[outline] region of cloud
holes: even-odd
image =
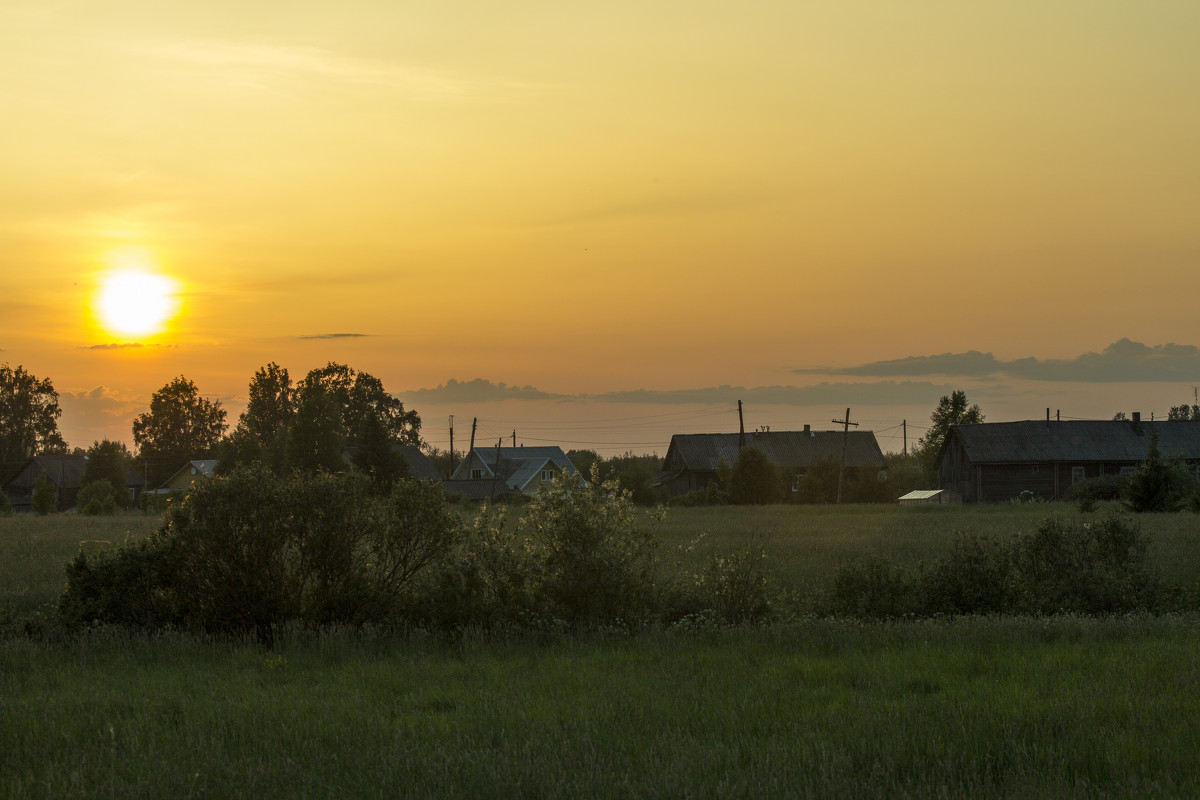
[[[502,382],[496,383],[480,378],[464,382],[452,379],[434,388],[419,389],[401,393],[409,402],[422,401],[432,403],[467,402],[484,402],[515,399],[524,400],[569,399],[571,396],[548,393],[529,386],[509,386]]]
[[[148,399],[139,397],[125,397],[103,385],[90,390],[59,392],[59,403],[63,413],[60,419],[60,429],[68,443],[74,446],[86,447],[94,441],[106,438],[119,441],[130,440],[132,418],[148,409]]]
[[[1200,380],[1200,348],[1188,345],[1169,344],[1150,346],[1123,338],[1098,353],[1089,352],[1072,359],[1038,359],[1030,357],[1006,361],[999,360],[991,353],[972,351],[925,356],[913,356],[901,359],[874,362],[854,367],[794,370],[799,374],[818,374],[898,377],[902,376],[1005,377],[1039,381],[1102,383],[1154,381],[1169,382],[1189,382]]]
[[[455,73],[387,60],[358,57],[322,47],[247,41],[194,40],[152,47],[152,55],[189,69],[194,69],[207,78],[218,77],[229,83],[254,88],[262,88],[288,80],[321,80],[373,88],[391,88],[426,100],[459,101],[499,87],[509,91],[528,91],[537,87],[515,83],[502,83],[491,76],[481,79],[467,78]]]
[[[327,334],[304,335],[297,337],[301,340],[318,340],[335,339],[358,338],[365,338],[369,334],[353,333],[325,333]]]
[[[436,404],[517,400],[591,401],[597,402],[660,405],[706,405],[735,403],[740,400],[762,404],[804,406],[830,404],[885,405],[919,405],[935,402],[936,398],[951,391],[951,387],[925,382],[901,381],[823,383],[803,387],[787,386],[745,387],[728,385],[695,389],[657,390],[640,389],[591,394],[558,394],[543,391],[531,386],[517,387],[477,378],[470,381],[461,382],[453,379],[433,389],[420,389],[401,393],[407,402]]]
[[[92,350],[116,350],[123,349],[140,348],[144,346],[140,343],[135,342],[133,343],[111,343],[83,346],[79,349]]]

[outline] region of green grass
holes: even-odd
[[[1200,659],[1197,618],[969,620],[877,625],[824,621],[689,635],[662,632],[631,638],[446,643],[330,633],[289,638],[270,650],[251,644],[165,636],[143,639],[104,631],[57,647],[15,639],[0,645],[0,793],[4,797],[183,796],[458,797],[996,797],[1195,796],[1200,789],[1193,751],[1200,738]]]
[[[409,632],[286,632],[270,648],[251,642],[176,634],[141,635],[108,629],[0,639],[0,797],[822,797],[1200,797],[1195,751],[1200,729],[1200,615],[1108,618],[981,618],[881,623],[809,618],[760,628],[660,630],[630,636],[445,640]],[[684,564],[698,567],[708,554],[760,543],[781,587],[823,587],[842,564],[870,552],[907,565],[938,558],[961,530],[1010,538],[1048,514],[1078,515],[1072,506],[930,509],[797,507],[672,509],[659,531],[669,549],[678,550],[705,533]],[[112,546],[153,532],[157,519],[133,515],[111,518],[63,516],[0,518],[0,607],[17,620],[52,605],[65,582],[63,566],[79,549]],[[1153,564],[1172,580],[1194,586],[1200,573],[1200,517],[1184,514],[1138,517],[1152,539]]]

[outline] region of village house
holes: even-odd
[[[1049,500],[1062,499],[1074,483],[1088,478],[1130,474],[1146,459],[1153,430],[1159,435],[1159,448],[1164,458],[1180,458],[1192,465],[1200,464],[1200,423],[1193,421],[1168,421],[1144,422],[1136,412],[1131,420],[1091,421],[1038,420],[951,426],[936,460],[940,487],[965,502],[1004,502],[1030,491],[1034,497]]]
[[[3,489],[16,512],[32,511],[34,487],[39,478],[44,478],[56,489],[58,510],[69,510],[76,506],[88,457],[82,454],[68,455],[40,455],[29,460],[17,475],[4,485]],[[126,480],[130,503],[135,506],[145,485],[143,477],[132,469],[126,469]]]
[[[534,495],[540,486],[551,482],[560,472],[577,473],[576,468],[559,446],[539,446],[535,447],[475,447],[455,469],[450,479],[444,483],[446,491],[466,494],[470,499],[481,500],[512,492]]]
[[[741,446],[759,448],[779,469],[790,471],[794,479],[799,480],[819,459],[840,462],[845,446],[845,465],[848,477],[855,479],[861,474],[877,474],[884,469],[884,457],[872,431],[814,431],[807,424],[802,431],[760,431],[751,433],[677,434],[672,437],[662,470],[651,483],[672,497],[704,489],[711,483],[723,488],[729,472],[737,460]]]

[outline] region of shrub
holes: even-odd
[[[713,610],[723,620],[730,623],[740,623],[753,621],[763,618],[770,610],[765,550],[761,547],[749,547],[727,554],[713,554],[698,581],[698,588],[704,606]]]
[[[519,530],[529,535],[537,566],[542,594],[550,613],[576,626],[587,623],[642,619],[656,604],[657,538],[638,528],[636,509],[628,492],[620,490],[615,482],[602,482],[594,469],[591,481],[581,486],[576,475],[560,473],[551,484],[542,486],[519,521]]]
[[[80,490],[77,500],[77,507],[80,513],[86,515],[115,514],[119,508],[115,489],[107,479],[93,481],[87,484]]]
[[[1195,477],[1180,460],[1165,460],[1159,451],[1157,431],[1153,429],[1146,459],[1129,478],[1125,490],[1125,506],[1136,513],[1151,512],[1175,512],[1184,508],[1188,497],[1196,491]]]
[[[912,577],[879,557],[873,556],[856,560],[841,568],[835,576],[831,598],[831,610],[835,613],[858,617],[887,618],[901,617],[913,612],[914,608]]]
[[[0,490],[0,517],[4,517],[11,516],[14,512],[12,505],[11,500],[6,492]]]
[[[761,449],[754,447],[742,447],[732,472],[730,495],[731,502],[740,505],[758,505],[776,503],[781,499],[779,470]]]
[[[68,588],[59,609],[68,623],[152,624],[162,620],[211,631],[252,631],[262,635],[278,624],[294,621],[316,624],[384,621],[396,613],[402,592],[420,571],[450,548],[462,527],[459,518],[446,510],[437,485],[398,480],[390,495],[379,497],[365,477],[311,474],[280,478],[261,467],[238,469],[195,486],[181,501],[170,505],[159,533],[144,542],[90,558],[81,554],[68,571]],[[144,614],[128,605],[149,602],[155,612]]]
[[[1012,599],[1012,557],[1008,548],[988,536],[963,536],[956,538],[951,554],[923,571],[919,580],[922,609],[928,613],[961,614],[985,614],[1002,613],[1010,607]]]
[[[32,508],[38,515],[47,515],[57,510],[58,502],[58,493],[57,488],[45,475],[40,475],[34,480],[32,496]]]

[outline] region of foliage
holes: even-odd
[[[1044,519],[1035,529],[1005,544],[986,536],[959,536],[950,554],[918,570],[905,570],[877,557],[857,560],[837,572],[832,593],[832,610],[857,616],[886,618],[908,615],[1118,613],[1156,609],[1163,598],[1160,581],[1147,565],[1148,538],[1131,518],[1113,514],[1094,522],[1069,522],[1055,518]]]
[[[239,417],[238,427],[254,437],[264,448],[270,446],[287,427],[294,411],[294,392],[288,370],[273,362],[257,370],[248,387],[248,400],[246,409]]]
[[[607,477],[604,472],[604,460],[595,450],[587,449],[574,449],[566,451],[566,456],[576,468],[581,475],[588,476],[592,474],[593,465],[600,466],[600,473],[602,478]]]
[[[796,482],[796,491],[790,495],[793,502],[805,504],[831,504],[836,502],[840,461],[832,456],[823,456],[814,459],[804,474]]]
[[[748,446],[741,448],[733,468],[730,493],[731,502],[737,505],[762,505],[780,502],[780,483],[781,479],[778,468],[760,448]]]
[[[463,451],[457,449],[452,452],[447,449],[442,449],[435,446],[426,445],[424,449],[426,456],[438,471],[442,478],[450,478],[454,470],[466,455]]]
[[[621,490],[628,493],[633,503],[640,506],[650,506],[659,502],[660,498],[651,484],[654,477],[660,469],[663,460],[655,454],[636,455],[630,451],[621,455],[599,460],[600,469],[599,474],[602,481],[615,481]],[[598,463],[594,461],[583,466],[574,464],[581,474],[590,475],[593,464]]]
[[[214,452],[226,428],[226,412],[218,401],[211,401],[201,396],[195,384],[184,376],[179,376],[153,394],[149,411],[135,418],[132,430],[139,457],[148,465],[149,486],[159,486],[181,466],[190,460],[208,457]]]
[[[11,501],[7,493],[1,490],[0,491],[0,517],[6,517],[10,516],[14,513]]]
[[[421,420],[415,411],[406,411],[401,401],[385,391],[381,381],[368,373],[356,371],[345,365],[331,362],[324,367],[310,371],[298,386],[296,392],[302,397],[320,393],[328,397],[336,410],[336,418],[339,426],[338,431],[347,447],[359,444],[359,433],[366,419],[375,418],[391,440],[398,444],[419,445]]]
[[[931,424],[925,435],[921,438],[913,449],[913,454],[919,458],[924,470],[926,481],[932,483],[936,478],[936,460],[951,425],[964,424],[976,424],[984,422],[985,418],[979,404],[969,404],[965,393],[961,390],[953,390],[951,395],[942,397],[930,418]]]
[[[1200,421],[1200,405],[1193,404],[1191,405],[1184,404],[1179,406],[1172,407],[1168,414],[1168,420],[1175,421]]]
[[[468,628],[492,628],[504,625],[517,625],[541,613],[539,569],[530,543],[509,523],[505,507],[485,503],[454,547],[415,590],[411,602],[411,614],[416,621],[433,624],[445,630],[462,630]]]
[[[541,589],[551,613],[575,626],[593,622],[642,619],[656,603],[657,538],[638,527],[635,507],[629,494],[612,481],[602,482],[594,469],[590,481],[580,487],[577,474],[560,473],[533,498],[519,522],[519,530],[529,536],[539,566]]]
[[[25,370],[20,364],[14,369],[6,363],[0,366],[0,485],[16,475],[28,460],[39,454],[65,453],[66,445],[58,430],[58,420],[61,415],[57,394],[50,379],[39,379]]]
[[[94,623],[141,624],[144,619],[211,631],[248,631],[262,635],[289,621],[319,624],[385,621],[397,614],[402,593],[422,569],[441,558],[457,539],[462,522],[445,508],[438,486],[422,482],[400,480],[386,497],[375,495],[365,477],[305,473],[283,479],[262,468],[248,468],[198,484],[179,502],[169,506],[161,531],[149,539],[91,559],[81,555],[74,564],[60,608],[65,621],[74,625]]]
[[[338,414],[338,408],[334,398],[318,388],[301,387],[298,394],[296,411],[287,435],[285,463],[290,470],[340,472],[346,466],[342,456],[346,441]]]
[[[868,556],[855,560],[841,568],[835,576],[830,599],[830,610],[835,613],[858,617],[885,618],[901,617],[912,613],[915,603],[911,577],[903,570],[876,556]]]
[[[772,610],[768,591],[768,571],[766,565],[767,556],[764,548],[750,546],[728,553],[714,553],[696,581],[698,594],[703,604],[710,608],[725,622],[735,624],[757,621],[765,617]]]
[[[79,492],[76,504],[80,514],[91,516],[103,514],[115,514],[120,506],[117,497],[117,491],[108,479],[98,479],[90,482],[83,486]]]
[[[709,482],[703,489],[698,489],[670,498],[666,505],[683,507],[714,506],[727,505],[730,501],[729,494],[721,489],[718,482]]]
[[[87,452],[87,460],[80,484],[85,488],[95,481],[108,481],[116,506],[127,508],[130,503],[127,477],[131,458],[124,443],[106,440],[95,442]],[[81,509],[84,504],[81,499],[79,505]]]
[[[33,510],[40,515],[47,515],[58,509],[58,488],[44,475],[38,475],[33,484],[32,503]]]
[[[1147,457],[1126,481],[1124,506],[1135,513],[1152,512],[1173,512],[1183,509],[1189,496],[1195,491],[1194,477],[1182,462],[1165,460],[1159,450],[1157,430],[1152,427]]]

